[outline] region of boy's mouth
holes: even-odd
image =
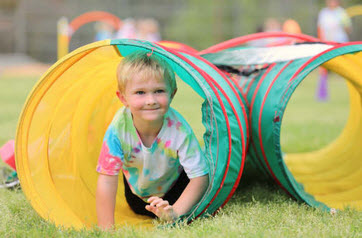
[[[159,109],[160,108],[147,108],[142,110],[149,111],[155,111]]]

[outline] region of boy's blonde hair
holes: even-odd
[[[132,80],[132,79],[136,73],[141,73],[145,80],[146,79],[152,77],[156,79],[161,79],[165,80],[165,82],[171,89],[170,93],[172,94],[177,88],[175,77],[174,73],[171,67],[166,61],[152,53],[148,53],[144,51],[137,51],[128,55],[122,59],[118,66],[117,70],[117,74],[118,88],[121,94],[124,94],[126,85],[128,81]]]

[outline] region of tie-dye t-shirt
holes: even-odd
[[[163,197],[167,191],[171,188],[178,178],[183,169],[190,179],[208,174],[208,166],[197,140],[191,128],[183,117],[171,107],[164,117],[164,124],[150,148],[144,146],[133,124],[132,116],[128,108],[122,107],[116,114],[106,132],[96,170],[100,173],[110,175],[118,175],[121,169],[133,193],[141,198],[145,200],[151,196],[156,196]]]

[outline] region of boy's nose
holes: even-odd
[[[146,99],[146,104],[151,105],[155,104],[156,102],[155,98],[153,94],[149,94]]]

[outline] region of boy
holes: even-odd
[[[167,221],[171,221],[188,212],[202,197],[208,186],[208,166],[196,138],[187,122],[174,109],[170,108],[170,104],[177,90],[174,73],[165,61],[151,53],[139,51],[126,56],[120,63],[117,70],[118,89],[117,94],[124,106],[116,114],[106,133],[99,159],[97,169],[99,173],[96,195],[96,201],[98,224],[103,229],[111,227],[114,223],[114,214],[119,170],[123,172],[126,199],[132,210],[138,214],[147,215],[152,217],[156,216]]]

